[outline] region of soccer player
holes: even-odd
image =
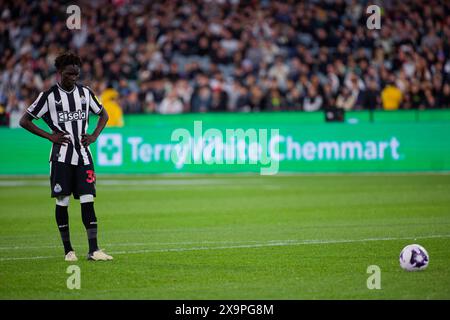
[[[70,195],[73,194],[74,198],[80,200],[82,220],[87,232],[89,247],[88,260],[112,260],[113,258],[98,248],[97,239],[97,221],[94,209],[94,199],[96,195],[95,184],[96,177],[92,157],[88,146],[95,142],[108,121],[108,114],[93,92],[87,87],[77,83],[80,74],[81,60],[78,56],[69,51],[58,56],[55,61],[59,81],[48,90],[40,93],[36,100],[28,108],[20,120],[20,125],[27,130],[34,134],[49,140],[53,143],[50,158],[50,171],[51,197],[56,198],[55,217],[64,247],[66,261],[78,261],[71,244],[69,230],[68,208]],[[87,134],[89,111],[100,116],[93,134]],[[39,118],[43,119],[53,133],[49,133],[35,125],[32,121]]]

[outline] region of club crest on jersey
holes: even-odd
[[[82,104],[86,104],[87,102],[86,98],[84,97],[86,96],[81,96],[80,100]]]
[[[58,184],[57,183],[54,187],[54,192],[57,193],[61,192],[62,191],[62,187]]]
[[[81,120],[85,120],[87,115],[86,116],[86,111],[78,110],[76,111],[71,111],[73,112],[65,111],[60,111],[57,113],[58,119],[58,123],[61,123],[74,121]]]

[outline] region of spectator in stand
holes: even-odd
[[[330,83],[326,83],[323,87],[323,109],[326,110],[334,109],[336,106],[336,101],[335,96],[333,92],[332,86]]]
[[[418,83],[414,82],[411,87],[411,90],[409,94],[410,98],[410,105],[412,109],[424,109],[425,107],[425,101],[423,93]]]
[[[188,80],[186,79],[181,79],[175,84],[175,89],[183,104],[183,112],[189,111],[190,109],[190,102],[193,90],[193,89],[189,84]]]
[[[356,102],[357,97],[354,95],[348,87],[342,87],[341,91],[336,100],[336,107],[344,110],[347,111],[353,110],[354,107]]]
[[[280,89],[276,88],[273,88],[269,90],[269,91],[266,98],[265,97],[266,106],[266,110],[269,111],[279,111],[283,109],[284,109],[286,103],[281,93]]]
[[[424,100],[423,109],[435,109],[439,106],[437,106],[437,102],[435,98],[431,89],[427,89],[424,94],[425,98]]]
[[[223,112],[227,111],[228,97],[227,93],[223,90],[222,89],[220,85],[215,85],[212,91],[211,104],[211,110],[209,111],[219,112]]]
[[[275,78],[277,82],[279,88],[283,90],[286,89],[286,82],[288,78],[289,73],[289,69],[287,65],[284,62],[284,61],[283,57],[279,56],[275,59],[275,64],[269,69],[268,76],[272,78]]]
[[[194,94],[196,95],[193,94],[191,102],[191,111],[194,112],[205,112],[210,111],[212,104],[212,94],[210,89],[209,86],[203,86],[198,89],[198,91]]]
[[[377,82],[374,80],[369,80],[368,83],[366,90],[363,92],[362,97],[362,106],[369,110],[374,110],[379,109],[380,105],[380,93],[377,86]]]
[[[0,125],[3,126],[9,125],[8,113],[7,115],[6,111],[6,107],[2,104],[0,102]]]
[[[248,99],[249,108],[250,107],[252,111],[259,111],[265,104],[265,98],[264,93],[261,88],[261,87],[255,84],[250,88],[249,92]]]
[[[306,97],[304,98],[303,103],[303,110],[309,112],[314,111],[318,111],[322,109],[323,99],[318,93],[316,87],[312,86],[311,85],[308,89],[308,93]]]
[[[401,101],[402,101],[402,94],[400,90],[395,85],[395,83],[391,80],[383,90],[382,89],[381,96],[383,108],[383,109],[388,111],[397,110],[399,109]]]
[[[100,99],[103,105],[107,112],[109,117],[108,121],[106,125],[108,127],[121,127],[124,125],[123,116],[123,112],[121,107],[118,102],[119,93],[114,89],[108,88],[102,92],[100,96]]]
[[[249,92],[248,88],[244,85],[239,83],[237,86],[238,92],[237,98],[236,101],[236,110],[238,111],[245,112],[249,112],[251,111],[251,107],[249,99]]]
[[[125,97],[124,102],[124,107],[123,107],[126,113],[141,113],[143,112],[141,104],[139,101],[138,94],[136,91],[133,91]]]
[[[172,89],[163,100],[159,106],[157,111],[162,114],[173,114],[182,113],[184,108],[183,102],[182,101],[178,95],[177,91],[176,89]]]
[[[302,102],[301,95],[299,89],[294,86],[286,93],[286,97],[285,106],[287,110],[299,110]]]
[[[450,84],[448,83],[446,83],[443,88],[442,92],[439,96],[438,101],[438,106],[441,108],[450,108]]]

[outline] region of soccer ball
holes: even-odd
[[[400,265],[404,270],[411,271],[416,271],[425,269],[428,265],[429,261],[429,256],[425,248],[417,244],[412,244],[407,246],[401,251],[399,259]]]

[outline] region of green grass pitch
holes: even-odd
[[[49,197],[48,178],[0,178],[0,299],[450,299],[450,175],[291,175],[269,176],[241,175],[199,175],[195,176],[158,176],[98,177],[96,211],[99,223],[99,246],[115,257],[113,262],[86,262],[87,242],[81,219],[79,203],[72,198],[69,209],[72,242],[79,258],[77,263],[65,263],[54,216],[54,200]],[[430,263],[426,271],[406,272],[399,267],[398,256],[404,245],[419,242],[430,253]],[[81,272],[81,289],[69,290],[66,285],[68,265],[79,265]],[[381,271],[381,290],[368,290],[369,265],[378,265]]]

